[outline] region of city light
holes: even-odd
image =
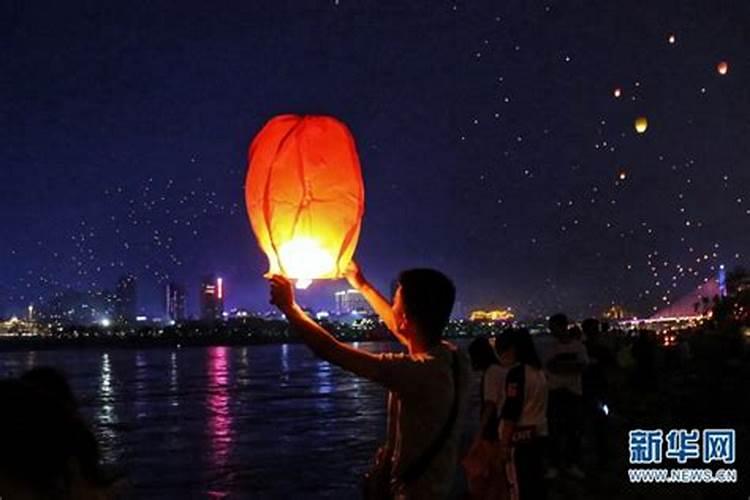
[[[514,316],[513,312],[509,309],[496,309],[487,311],[483,310],[475,310],[470,313],[470,321],[508,321],[512,320]]]

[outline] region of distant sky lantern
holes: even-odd
[[[364,185],[354,140],[347,126],[333,117],[281,115],[270,120],[252,141],[249,151],[245,192],[248,215],[257,240],[269,261],[269,272],[297,280],[297,288],[306,288],[314,279],[339,279],[354,253],[360,233],[361,220],[364,210]]]
[[[717,70],[720,75],[726,75],[728,71],[728,64],[726,61],[722,61],[717,64]]]
[[[613,94],[615,98],[617,98],[621,97],[621,92],[622,94],[621,88],[617,87],[613,90]]]
[[[676,38],[674,34],[669,34],[668,39],[669,44],[675,44],[676,42]]]
[[[635,130],[640,134],[642,134],[647,130],[648,126],[648,121],[646,117],[642,116],[641,116],[637,118],[636,119],[634,123]]]

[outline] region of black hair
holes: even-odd
[[[548,321],[548,325],[551,330],[555,330],[556,327],[563,330],[567,329],[568,325],[568,320],[567,316],[563,313],[558,313],[551,316]]]
[[[508,349],[513,348],[518,362],[524,364],[529,365],[541,370],[542,365],[534,344],[528,329],[522,328],[517,329],[509,329],[503,332],[496,340],[496,346],[498,353],[502,353]]]
[[[428,344],[433,345],[440,342],[443,332],[449,321],[455,298],[455,287],[452,281],[445,275],[437,270],[422,268],[405,270],[399,274],[398,281],[401,288],[401,295],[406,316],[419,327]]]
[[[21,376],[21,380],[31,385],[68,409],[72,411],[76,411],[78,406],[76,399],[65,375],[59,370],[53,367],[41,366],[27,371]]]
[[[584,334],[588,337],[593,335],[595,336],[600,333],[600,324],[598,320],[593,318],[587,318],[582,322],[581,326]]]
[[[498,356],[511,347],[511,333],[513,330],[513,328],[507,328],[495,337],[495,346],[496,352]]]
[[[494,349],[487,337],[478,337],[471,342],[468,349],[472,365],[476,370],[484,370],[493,364],[498,364],[498,359]]]
[[[70,400],[51,393],[43,387],[24,379],[0,380],[0,458],[0,474],[46,498],[57,498],[64,494],[74,476],[78,475],[92,486],[105,488],[108,482],[101,470],[99,448],[96,438],[77,411],[71,411]],[[71,469],[71,462],[78,466],[78,473]]]

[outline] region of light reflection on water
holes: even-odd
[[[147,364],[144,353],[143,351],[137,351],[135,357],[135,397],[134,401],[137,420],[143,419],[147,417],[149,408],[146,398],[147,385]]]
[[[131,350],[127,349],[99,350],[95,349],[5,353],[0,358],[0,374],[18,374],[31,366],[50,365],[65,370],[82,404],[82,410],[101,442],[104,460],[125,475],[132,489],[128,498],[261,498],[298,497],[303,490],[306,498],[357,498],[359,477],[368,466],[384,431],[385,391],[316,359],[304,345],[284,345]],[[361,347],[376,351],[390,348],[387,344],[361,343]]]
[[[177,351],[172,351],[170,354],[170,385],[169,389],[170,395],[170,405],[175,408],[179,408],[179,393],[178,366]]]
[[[211,449],[211,461],[213,466],[221,470],[225,468],[231,451],[232,441],[232,418],[229,406],[228,377],[228,347],[208,347],[208,372],[207,405],[209,414],[208,419],[208,439]]]

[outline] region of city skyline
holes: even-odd
[[[747,265],[750,171],[747,167],[750,102],[746,34],[738,20],[749,15],[747,2],[728,2],[721,11],[698,1],[580,7],[560,3],[498,6],[493,2],[370,6],[348,2],[261,6],[236,3],[224,10],[188,1],[180,5],[66,6],[50,3],[47,9],[28,9],[16,3],[1,7],[8,26],[0,36],[13,55],[0,61],[9,84],[0,87],[0,115],[6,117],[1,155],[0,317],[23,313],[31,303],[38,309],[71,290],[91,293],[114,288],[119,275],[134,275],[146,315],[163,312],[164,286],[171,281],[187,284],[187,308],[196,312],[199,280],[205,272],[218,272],[230,285],[228,308],[267,308],[266,262],[251,233],[243,201],[247,143],[270,117],[284,112],[332,114],[348,124],[356,139],[365,181],[365,213],[357,256],[365,272],[385,293],[400,269],[425,265],[443,270],[457,282],[458,299],[466,309],[496,305],[539,316],[562,310],[575,317],[597,314],[618,303],[643,316],[682,297],[715,275],[719,266]],[[325,282],[298,293],[301,304],[322,309],[344,282]]]

